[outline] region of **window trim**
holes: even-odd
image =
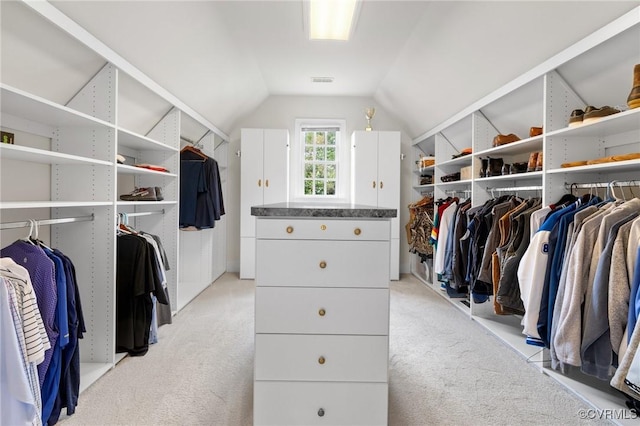
[[[294,143],[291,150],[291,159],[290,189],[291,199],[298,201],[314,201],[337,202],[347,201],[349,195],[349,142],[346,133],[346,120],[342,119],[295,119],[295,132]],[[302,138],[302,133],[303,129],[313,129],[315,128],[338,128],[340,133],[337,138],[336,144],[337,150],[337,155],[336,160],[337,170],[336,191],[334,196],[304,195],[304,180],[303,176],[304,166],[304,141]]]

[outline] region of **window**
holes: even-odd
[[[299,154],[293,157],[299,159],[299,163],[292,167],[292,183],[294,187],[292,193],[303,199],[325,199],[329,198],[334,199],[343,198],[345,194],[340,191],[344,188],[343,181],[348,170],[340,165],[344,162],[344,157],[347,146],[342,143],[344,131],[344,120],[296,120],[296,143]]]

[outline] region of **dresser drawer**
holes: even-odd
[[[311,426],[320,425],[324,426],[335,425],[360,425],[365,426],[386,425],[388,421],[388,385],[383,383],[330,383],[280,382],[254,382],[254,425],[306,425]]]
[[[389,240],[391,233],[390,220],[370,220],[328,219],[261,219],[257,221],[256,234],[258,238],[281,239],[315,239],[338,240]]]
[[[256,243],[257,247],[256,270],[256,285],[261,286],[365,287],[388,288],[390,277],[389,241],[316,241],[272,240],[258,239]]]
[[[314,381],[348,381],[371,382],[388,382],[388,336],[347,336],[323,335],[256,334],[255,339],[255,380]]]
[[[274,287],[256,287],[255,318],[255,333],[329,334],[387,335],[389,324],[389,289],[322,288]]]

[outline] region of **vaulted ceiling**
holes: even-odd
[[[353,38],[348,42],[309,41],[304,33],[302,1],[55,1],[51,3],[166,89],[228,134],[235,123],[272,95],[339,96],[368,96],[403,122],[412,137],[419,135],[486,95],[638,5],[639,1],[419,1],[363,0]],[[311,77],[334,77],[334,83],[311,83]]]

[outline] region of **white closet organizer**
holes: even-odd
[[[481,205],[487,200],[506,191],[541,196],[545,205],[555,202],[568,190],[571,183],[626,181],[637,179],[640,174],[640,159],[568,168],[561,168],[562,163],[640,152],[640,108],[621,112],[604,118],[597,122],[569,129],[568,122],[572,110],[593,106],[626,106],[626,99],[632,87],[634,65],[640,62],[640,8],[636,8],[613,22],[457,114],[445,122],[414,140],[415,159],[421,154],[436,154],[434,185],[419,185],[419,171],[413,186],[415,199],[419,199],[425,191],[433,192],[436,199],[458,191],[458,197],[465,198],[464,191],[470,191],[473,206]],[[460,299],[449,299],[445,292],[437,291],[526,358],[533,357],[543,372],[553,377],[599,409],[624,409],[624,399],[606,383],[574,371],[564,375],[546,366],[547,355],[534,346],[526,345],[519,316],[495,316],[491,302],[463,304]],[[480,178],[481,158],[489,157],[502,158],[505,163],[526,162],[531,152],[543,152],[543,171],[484,178]],[[417,256],[411,263],[412,273],[429,285],[439,289],[440,284]],[[459,171],[465,165],[472,165],[472,175],[470,180],[444,183],[440,180],[441,176]],[[492,148],[495,135],[514,133],[522,140]],[[473,149],[473,154],[455,159],[450,157],[468,146]],[[543,127],[543,135],[529,137],[529,127]]]
[[[161,237],[171,267],[167,275],[169,295],[174,311],[181,308],[199,293],[180,282],[179,236],[178,223],[179,210],[180,136],[189,131],[191,122],[198,123],[214,158],[219,151],[226,157],[226,135],[141,73],[46,2],[3,4],[3,22],[13,22],[12,16],[30,24],[19,28],[3,27],[3,61],[28,64],[52,43],[67,43],[75,52],[102,67],[88,75],[80,70],[71,77],[86,76],[80,88],[69,85],[68,73],[62,72],[50,75],[47,87],[35,72],[33,77],[4,72],[0,84],[0,128],[15,134],[15,145],[0,144],[0,213],[3,223],[34,219],[42,221],[39,237],[50,245],[59,248],[74,261],[87,331],[80,341],[81,367],[81,391],[113,367],[123,355],[115,353],[115,311],[116,231],[117,213],[128,213],[132,226]],[[192,253],[190,260],[202,265],[209,264],[207,285],[224,272],[226,261],[226,222],[218,221],[215,232],[209,233],[211,251]],[[138,187],[161,186],[164,199],[160,201],[121,201],[119,196]],[[0,227],[0,246],[5,246],[26,235],[26,229],[8,229]],[[150,163],[168,168],[168,173],[133,167],[133,163]],[[11,40],[31,40],[38,48],[28,49],[15,47]],[[19,31],[29,31],[38,26],[37,43]],[[68,90],[73,96],[55,95],[53,87]],[[126,164],[116,164],[116,154],[126,155]],[[67,223],[66,219],[86,217],[92,220]],[[52,101],[51,97],[71,99],[63,103]],[[19,84],[6,84],[5,77]],[[43,58],[43,67],[50,65]]]

